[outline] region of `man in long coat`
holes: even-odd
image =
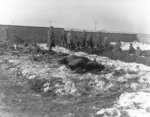
[[[135,48],[134,50],[132,43],[130,43],[128,52],[130,53],[128,54],[131,54],[135,52]]]
[[[61,46],[63,47],[67,47],[67,37],[65,31],[63,29],[61,37]]]
[[[100,33],[99,31],[96,35],[96,44],[97,48],[102,48],[102,42],[103,40],[101,31]]]
[[[138,46],[135,52],[135,56],[137,56],[137,57],[142,55],[142,51]]]
[[[93,37],[92,33],[90,33],[87,35],[86,42],[86,48],[90,48],[88,47],[92,48],[93,46]]]
[[[74,38],[74,43],[76,50],[78,48],[79,50],[80,46],[80,42],[78,37],[76,35]]]
[[[113,51],[115,52],[119,51],[122,51],[121,46],[121,42],[122,41],[118,40],[114,47]]]
[[[86,42],[87,34],[85,30],[84,30],[81,35],[81,45],[84,49],[86,45]]]
[[[55,42],[54,37],[55,35],[54,34],[53,27],[51,26],[48,31],[48,37],[47,42],[48,50],[51,51],[53,46],[54,48],[55,46]]]
[[[110,40],[109,42],[108,37],[105,36],[102,41],[102,47],[105,51],[106,50],[110,49]]]
[[[67,35],[67,48],[70,49],[71,49],[73,41],[72,30],[68,32]]]

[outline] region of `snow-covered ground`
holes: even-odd
[[[141,50],[145,51],[148,50],[150,50],[150,44],[142,43],[135,41],[133,42],[121,42],[122,46],[121,45],[122,50],[129,50],[130,43],[132,43],[132,44],[135,50],[136,49],[137,49],[138,46]],[[48,49],[47,48],[46,44],[39,44],[40,47],[44,49]],[[115,45],[115,42],[111,42],[112,45]]]
[[[106,57],[99,56],[86,53],[82,52],[73,52],[64,48],[56,46],[57,47],[53,48],[54,51],[66,53],[70,55],[84,56],[90,59],[90,60],[94,60],[96,57],[96,61],[106,66],[106,68],[111,69],[108,73],[95,74],[87,73],[82,75],[78,74],[74,74],[73,72],[62,65],[61,66],[56,63],[56,62],[48,64],[33,62],[29,60],[25,57],[20,58],[9,56],[1,56],[0,63],[1,63],[5,60],[6,60],[10,63],[16,66],[15,68],[9,69],[15,72],[19,72],[25,77],[29,79],[34,79],[38,77],[45,79],[51,79],[52,77],[61,78],[63,83],[65,83],[63,85],[57,84],[57,88],[56,92],[63,95],[71,94],[69,95],[79,96],[80,94],[78,87],[77,88],[72,80],[73,79],[89,79],[90,81],[87,85],[91,86],[94,90],[96,92],[104,92],[116,86],[116,84],[122,84],[122,87],[130,90],[123,93],[121,95],[116,101],[114,105],[112,105],[112,107],[99,110],[97,110],[97,115],[103,115],[103,117],[150,117],[150,99],[149,101],[150,95],[150,67],[146,66],[142,64],[134,63],[128,63],[117,60],[117,61],[112,60]],[[150,49],[149,45],[136,42],[132,42],[135,49],[138,45],[142,50],[150,50]],[[125,50],[127,50],[129,46],[129,43],[123,43],[121,47]],[[44,91],[50,90],[50,84],[45,84]],[[44,49],[47,49],[46,44],[40,44],[39,46]],[[119,72],[122,75],[114,75]],[[7,69],[7,66],[4,66],[4,69]]]
[[[128,43],[130,42],[121,42],[122,46],[121,45],[122,50],[128,50],[129,48],[130,43],[132,43],[132,44],[135,50],[136,49],[137,49],[138,46],[141,50],[145,51],[148,50],[150,50],[150,44],[142,43],[135,41],[133,42]],[[114,42],[110,43],[113,45],[116,43]]]
[[[107,79],[114,79],[120,82],[124,82],[136,77],[138,78],[137,82],[133,82],[128,86],[133,89],[131,90],[133,91],[123,93],[116,102],[111,108],[102,109],[97,112],[97,115],[102,115],[105,117],[150,117],[150,67],[141,64],[133,63],[126,63],[118,60],[118,61],[111,60],[108,58],[95,55],[90,55],[86,53],[80,52],[72,52],[63,48],[59,47],[55,47],[57,48],[54,48],[54,51],[67,53],[71,55],[85,56],[92,60],[95,58],[96,58],[97,62],[101,63],[107,66],[112,67],[116,70],[123,70],[127,73],[126,74],[119,77],[113,77],[115,76],[111,73],[105,75],[103,76]],[[133,46],[136,50],[136,47],[139,47],[143,50],[150,50],[150,45],[146,44],[142,44],[137,42],[133,42]],[[129,43],[122,43],[122,49],[124,50],[128,50],[129,46]],[[133,71],[137,73],[134,75],[128,74],[129,71]]]
[[[127,63],[119,61],[114,61],[107,58],[94,55],[89,55],[84,53],[78,52],[80,53],[70,53],[73,54],[81,56],[85,56],[89,58],[90,59],[97,58],[96,60],[101,63],[110,67],[114,67],[115,70],[119,70],[122,69],[126,71],[126,74],[128,71],[132,71],[139,72],[135,75],[138,77],[139,77],[139,83],[131,83],[130,86],[131,87],[133,88],[133,92],[126,92],[122,94],[116,103],[112,108],[107,109],[103,109],[97,112],[97,114],[101,114],[106,116],[104,117],[120,117],[124,115],[124,117],[150,117],[150,86],[149,88],[150,80],[150,67],[145,66],[145,65],[134,63]],[[123,81],[134,78],[135,77],[129,74],[127,74],[125,75],[120,77],[119,76],[117,80],[119,81],[123,80]],[[150,49],[148,45],[146,49],[142,44],[135,45],[137,44],[135,43],[134,47],[140,46],[139,47],[144,50],[146,50]],[[106,77],[108,79],[115,79],[115,78],[112,74],[108,74],[103,77]],[[63,49],[57,48],[55,48],[55,51],[60,51]],[[126,45],[123,48],[127,50]],[[68,52],[69,53],[67,50],[66,53]]]

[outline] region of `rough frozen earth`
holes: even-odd
[[[66,95],[81,96],[84,91],[85,93],[86,86],[90,87],[92,89],[89,95],[95,95],[99,93],[104,93],[114,90],[112,89],[116,89],[118,90],[122,88],[124,90],[120,97],[116,100],[115,104],[111,107],[102,109],[96,112],[98,114],[96,115],[101,115],[104,117],[150,117],[150,103],[149,99],[150,95],[149,88],[150,90],[150,67],[141,64],[133,63],[126,63],[118,60],[118,61],[111,60],[108,58],[95,55],[91,55],[86,53],[80,52],[72,52],[68,50],[61,47],[56,47],[52,49],[54,50],[54,51],[66,53],[70,55],[84,56],[89,58],[90,60],[94,60],[95,57],[97,61],[98,62],[103,64],[109,69],[107,73],[103,72],[100,74],[95,74],[87,73],[82,75],[76,74],[75,74],[70,70],[66,68],[66,66],[59,65],[55,62],[48,64],[38,62],[34,62],[30,60],[26,57],[19,57],[9,55],[5,56],[1,56],[0,61],[1,59],[0,63],[3,63],[3,61],[6,61],[14,66],[16,66],[11,68],[5,65],[3,65],[3,69],[8,69],[16,73],[21,74],[25,77],[29,79],[34,79],[38,78],[50,80],[54,78],[58,78],[58,79],[62,84],[56,82],[55,86],[54,86],[57,90],[54,91],[59,95]],[[47,82],[46,82],[43,87],[43,91],[46,92],[50,90],[51,90],[51,85]],[[78,87],[80,86],[76,86],[75,79],[78,79],[78,81],[87,81],[84,86]],[[47,49],[45,45],[46,44],[39,45],[44,49]],[[137,47],[136,42],[134,47]],[[119,89],[116,88],[117,85]],[[141,45],[143,44],[139,44],[137,45]],[[121,86],[118,85],[121,84]],[[124,48],[126,47],[125,45]]]
[[[114,75],[115,74],[111,73],[104,75],[105,78],[110,80],[116,80],[121,83],[122,82],[126,82],[129,80],[134,79],[136,78],[135,82],[131,82],[130,84],[126,85],[127,87],[129,86],[132,90],[128,92],[128,91],[123,93],[112,107],[113,108],[109,108],[103,109],[97,112],[97,115],[102,115],[105,117],[149,117],[150,115],[150,71],[150,67],[141,64],[133,63],[127,63],[120,61],[114,61],[107,58],[94,55],[89,55],[85,53],[79,52],[70,52],[69,50],[65,50],[64,48],[57,47],[53,50],[60,52],[61,51],[62,52],[80,56],[85,56],[92,60],[94,59],[92,58],[96,58],[97,61],[103,63],[103,64],[113,68],[115,70],[124,70],[125,72],[125,74],[120,76],[121,77],[114,77]],[[150,46],[147,44],[142,44],[137,42],[133,42],[133,46],[136,48],[138,46],[143,50],[149,50],[150,48]],[[123,47],[121,47],[125,50],[127,50],[129,45],[129,43],[124,43]],[[136,72],[136,74],[128,74],[128,72]]]

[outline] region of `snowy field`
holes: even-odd
[[[137,49],[138,46],[142,51],[150,50],[150,44],[142,43],[135,41],[133,42],[130,42],[129,44],[129,42],[121,42],[122,46],[121,45],[122,50],[129,50],[129,47],[130,43],[131,43],[132,43],[132,44],[135,50],[136,49]],[[47,49],[46,44],[39,44],[40,47],[44,49]],[[112,45],[116,44],[114,43],[116,42],[111,42]]]
[[[80,52],[72,52],[63,48],[59,47],[55,47],[57,48],[54,48],[54,51],[60,52],[67,53],[71,55],[83,56],[87,57],[92,60],[95,58],[96,58],[97,62],[101,63],[107,66],[112,67],[116,70],[124,70],[126,73],[126,74],[117,78],[112,75],[114,74],[111,73],[104,76],[107,79],[114,79],[121,83],[122,82],[127,82],[127,80],[131,80],[131,79],[136,77],[138,80],[137,82],[132,82],[129,87],[133,88],[132,89],[132,91],[128,92],[128,91],[123,93],[118,99],[114,105],[110,108],[102,109],[98,111],[97,110],[97,115],[101,115],[104,117],[150,117],[150,67],[141,64],[133,63],[126,63],[118,60],[118,61],[111,60],[108,58],[95,55],[90,55],[86,53]],[[137,47],[139,47],[143,50],[150,50],[150,45],[137,42],[133,42],[133,46],[136,50]],[[122,42],[122,49],[124,50],[128,50],[129,48],[129,43]],[[130,72],[128,71],[136,72],[135,76],[127,73]],[[42,45],[40,46],[44,48],[44,45]]]
[[[73,52],[64,48],[56,46],[53,50],[57,52],[68,53],[66,54],[72,55],[83,56],[88,58],[93,61],[96,57],[96,61],[104,65],[108,71],[107,74],[105,71],[98,74],[87,73],[85,74],[76,74],[64,65],[60,65],[56,62],[52,62],[48,64],[43,63],[39,62],[34,62],[29,60],[27,56],[19,57],[10,55],[6,55],[0,56],[0,62],[1,64],[5,61],[16,67],[9,68],[12,72],[21,74],[28,79],[34,79],[38,78],[45,79],[58,78],[60,83],[60,79],[63,84],[56,83],[54,87],[55,87],[55,92],[59,95],[71,95],[77,97],[81,96],[84,91],[86,87],[82,87],[82,92],[79,87],[75,84],[74,79],[79,81],[79,83],[83,81],[87,81],[87,85],[93,89],[89,94],[89,97],[100,93],[104,94],[107,93],[111,93],[111,90],[122,91],[122,93],[116,100],[113,105],[108,108],[99,109],[99,107],[91,107],[95,110],[95,114],[90,117],[117,117],[150,117],[150,67],[142,64],[132,63],[128,63],[117,60],[117,61],[108,58],[90,54],[82,52]],[[139,47],[143,50],[150,50],[150,46],[147,44],[142,44],[137,42],[133,42],[134,48]],[[51,86],[48,82],[44,84],[43,91],[46,92],[51,90]],[[122,50],[128,50],[129,46],[129,43],[122,43]],[[46,44],[38,44],[43,49],[47,49]],[[8,69],[8,66],[4,64],[2,69]]]
[[[135,41],[133,42],[131,42],[135,50],[136,49],[137,49],[138,46],[142,51],[150,50],[150,44],[142,43]],[[129,48],[129,44],[131,43],[127,42],[121,42],[122,46],[121,45],[122,50],[128,50]],[[113,45],[116,43],[114,42],[110,43]]]

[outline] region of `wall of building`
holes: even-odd
[[[1,25],[0,26],[0,40],[7,40],[7,36],[6,32],[7,26]]]
[[[43,27],[25,26],[20,26],[4,25],[0,25],[0,40],[8,40],[14,42],[18,40],[23,40],[19,42],[21,42],[24,41],[40,43],[45,43],[47,41],[47,37],[48,27]],[[119,40],[126,42],[131,42],[137,40],[141,41],[142,42],[149,42],[150,44],[150,36],[146,35],[145,38],[142,34],[142,36],[140,36],[136,34],[132,34],[116,33],[107,33],[102,32],[103,37],[104,36],[107,36],[111,42],[115,42]],[[54,30],[56,43],[59,44],[60,44],[60,39],[62,30],[65,30],[62,28],[56,28],[55,26]],[[79,39],[81,35],[81,31],[73,31],[73,36],[75,36],[76,35]],[[95,37],[96,32],[93,32],[94,37]],[[96,44],[96,39],[94,38],[94,41]]]
[[[3,40],[8,40],[13,42],[19,40],[31,42],[41,43],[45,43],[47,39],[47,37],[48,27],[39,27],[23,26],[18,26],[4,25],[0,25],[0,39]],[[56,41],[59,43],[58,37],[59,39],[60,37],[60,35],[63,29],[64,28],[56,28],[54,29]]]

